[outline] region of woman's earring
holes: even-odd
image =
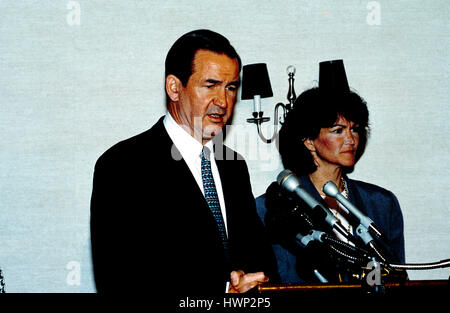
[[[313,161],[316,167],[319,167],[319,163],[316,157],[313,156]]]

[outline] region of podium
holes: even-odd
[[[442,294],[450,295],[449,280],[407,280],[402,282],[387,282],[378,286],[370,286],[366,284],[348,283],[338,283],[340,284],[326,283],[298,284],[262,284],[258,286],[258,293],[263,294],[271,295],[282,294],[286,295],[301,294],[308,295],[337,294],[341,295],[343,294],[352,295],[361,294],[402,295],[428,295],[426,294],[435,295]]]

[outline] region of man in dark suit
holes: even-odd
[[[166,89],[168,113],[147,131],[117,144],[104,153],[96,162],[91,203],[91,239],[95,281],[98,292],[154,292],[179,295],[202,294],[222,294],[226,292],[244,292],[268,280],[268,276],[277,275],[274,256],[257,214],[246,164],[242,157],[216,140],[231,117],[238,92],[241,63],[239,56],[226,38],[210,30],[198,30],[186,34],[177,40],[168,53],[166,60]]]

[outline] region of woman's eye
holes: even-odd
[[[336,128],[338,129],[333,129],[332,132],[338,134],[342,133],[342,128]]]

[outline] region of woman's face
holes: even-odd
[[[325,165],[335,165],[341,167],[349,167],[354,165],[356,161],[356,152],[358,147],[359,141],[358,125],[351,121],[347,121],[344,117],[339,117],[332,127],[326,128],[321,128],[320,132],[317,138],[313,140],[309,139],[305,141],[305,145],[312,153],[316,163],[320,166]]]

